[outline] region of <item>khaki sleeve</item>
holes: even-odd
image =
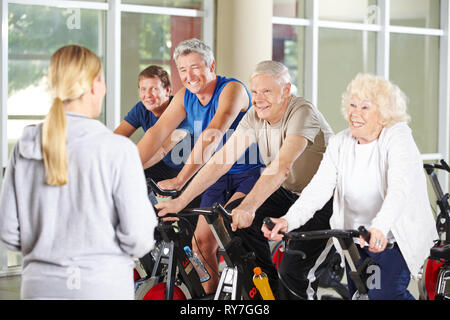
[[[286,131],[286,136],[290,135],[290,134],[302,136],[309,140],[312,143],[314,143],[315,138],[320,131],[320,124],[314,110],[311,106],[305,104],[300,106],[293,109],[287,120]]]
[[[246,114],[243,117],[236,128],[236,131],[240,134],[242,134],[248,136],[254,141],[256,141],[257,135],[256,136],[255,125],[255,119],[254,114],[255,112],[253,108],[249,110],[248,110]]]

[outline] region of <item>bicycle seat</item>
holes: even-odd
[[[442,247],[435,247],[430,250],[430,257],[431,259],[440,260],[445,260],[450,261],[450,244],[449,244]]]

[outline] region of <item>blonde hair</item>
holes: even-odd
[[[67,183],[67,176],[68,162],[66,146],[66,118],[63,106],[66,103],[79,98],[91,89],[93,80],[101,74],[101,63],[99,58],[92,52],[88,49],[77,45],[70,45],[61,48],[56,51],[51,58],[48,73],[49,85],[53,98],[53,102],[49,112],[44,121],[42,129],[42,148],[45,171],[46,184],[51,185],[63,185]]]
[[[351,98],[355,96],[362,100],[366,100],[376,105],[381,118],[383,127],[389,127],[399,122],[406,122],[410,120],[410,117],[407,112],[407,98],[406,96],[397,85],[378,76],[360,73],[349,83],[345,92],[343,93],[341,103],[341,111],[345,119],[349,120],[347,112],[351,102]]]

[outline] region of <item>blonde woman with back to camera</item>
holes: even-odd
[[[0,239],[11,250],[21,251],[23,255],[21,290],[21,299],[134,299],[133,267],[134,263],[132,256],[141,257],[153,247],[153,233],[156,222],[155,214],[147,196],[146,184],[137,148],[130,140],[114,134],[95,118],[99,116],[106,89],[102,67],[99,58],[89,50],[77,45],[68,45],[57,50],[51,58],[48,76],[50,88],[54,101],[43,123],[26,127],[22,136],[13,149],[5,175],[0,200]]]
[[[330,226],[334,229],[357,229],[361,224],[369,230],[371,237],[368,244],[361,238],[356,240],[359,244],[358,249],[363,260],[369,255],[379,267],[378,282],[369,288],[369,300],[415,299],[407,289],[410,281],[410,275],[418,276],[420,269],[428,255],[434,240],[438,238],[435,227],[435,222],[430,208],[423,165],[419,151],[414,141],[411,130],[407,124],[408,119],[406,97],[396,85],[379,77],[367,74],[359,74],[348,86],[342,97],[342,111],[348,122],[349,128],[340,132],[331,138],[323,159],[316,174],[286,215],[278,219],[271,219],[277,224],[271,232],[264,226],[262,230],[266,236],[273,240],[279,240],[278,230],[290,231],[306,223],[312,216],[314,212],[333,196],[333,214],[330,220]],[[356,289],[351,279],[347,276],[350,294],[354,294]]]

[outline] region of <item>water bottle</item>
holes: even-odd
[[[199,276],[201,282],[204,282],[210,279],[210,276],[201,260],[199,259],[198,255],[189,248],[189,246],[185,246],[184,249],[189,259],[190,260]]]
[[[267,275],[263,272],[262,271],[260,267],[256,267],[252,270],[254,271],[253,282],[260,293],[261,297],[262,296],[263,300],[275,300],[274,296],[270,287],[269,282]]]

